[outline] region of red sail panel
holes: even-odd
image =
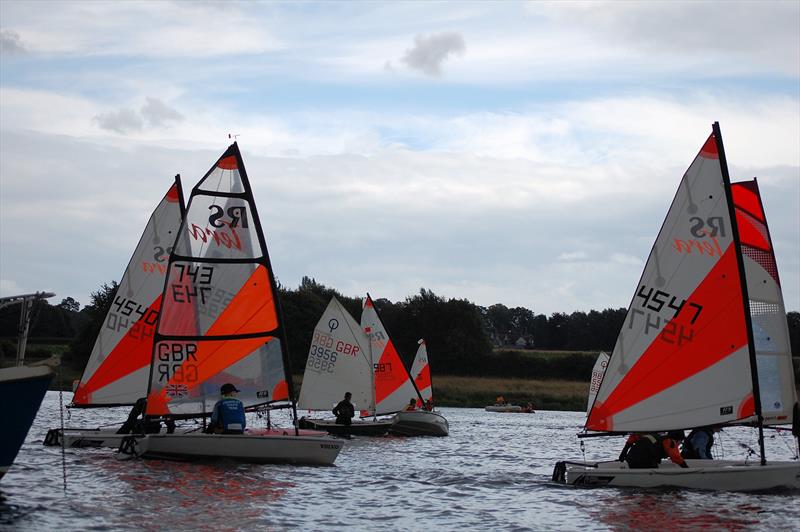
[[[710,367],[748,344],[735,247],[731,244],[711,271],[693,293],[689,300],[706,302],[693,328],[695,332],[692,341],[679,344],[667,341],[663,332],[657,336],[603,403],[596,401],[586,425],[589,430],[607,431],[614,430],[612,419],[614,415],[671,387]],[[684,309],[671,322],[677,327],[689,327],[693,316],[691,311]]]
[[[104,360],[102,365],[89,379],[86,383],[82,383],[75,392],[73,403],[81,405],[92,404],[92,393],[150,364],[152,352],[155,325],[163,296],[159,295],[156,301],[152,303],[145,314],[130,328],[122,339],[107,356]]]
[[[422,369],[418,376],[415,378],[415,382],[416,386],[419,390],[423,390],[427,388],[432,386],[432,384],[429,364],[426,364]]]
[[[765,216],[761,206],[761,202],[754,181],[732,183],[731,189],[734,205],[738,210],[742,210],[761,222],[766,223]]]
[[[259,265],[226,308],[208,330],[206,334],[212,336],[239,334],[247,334],[274,330],[278,324],[278,319],[270,282],[267,270],[264,266]]]
[[[389,340],[375,368],[375,397],[376,403],[380,403],[409,380],[409,376],[392,342]]]

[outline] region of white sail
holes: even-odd
[[[151,215],[140,240],[123,275],[111,306],[105,318],[74,396],[73,406],[96,406],[131,405],[146,395],[147,391],[154,332],[161,305],[161,297],[169,255],[178,233],[184,207],[179,176]]]
[[[588,430],[640,432],[667,430],[724,423],[751,417],[755,411],[742,285],[732,227],[727,176],[723,176],[719,132],[715,129],[683,177],[636,289],[586,425]]]
[[[376,311],[373,301],[368,295],[364,302],[361,318],[361,327],[368,332],[371,344],[374,367],[374,379],[376,402],[376,411],[377,415],[392,413],[403,410],[409,403],[411,399],[418,401],[419,396],[410,375],[396,349]]]
[[[770,425],[791,423],[793,406],[797,400],[788,327],[776,261],[765,214],[756,180],[735,183],[731,186],[742,250],[757,364],[757,368],[762,414],[765,424]]]
[[[410,373],[418,390],[424,402],[432,399],[432,384],[426,342],[423,338],[418,341],[419,346],[412,365]]]
[[[357,409],[367,410],[371,413],[375,411],[374,394],[371,383],[372,361],[369,349],[369,342],[366,335],[358,324],[334,296],[315,327],[305,370],[297,408],[312,410],[331,410],[344,396],[346,392],[352,393],[352,401]]]
[[[610,356],[604,352],[600,352],[592,371],[588,396],[587,407],[587,415],[588,415],[593,404],[603,378]]]

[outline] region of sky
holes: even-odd
[[[448,2],[0,1],[0,6],[0,296],[47,290],[85,304],[101,284],[120,279],[150,215],[178,172],[187,193],[236,137],[253,187],[276,278],[291,289],[306,275],[347,295],[403,300],[425,288],[447,298],[464,298],[480,305],[522,306],[540,313],[627,307],[681,177],[719,120],[732,180],[758,178],[772,234],[787,310],[800,310],[800,2],[657,2]]]

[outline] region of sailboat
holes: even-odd
[[[176,238],[185,209],[180,178],[177,174],[174,181],[151,215],[123,275],[111,306],[106,315],[81,378],[77,383],[70,408],[101,408],[132,406],[147,393],[154,330],[160,307],[168,256]],[[116,426],[112,428],[51,428],[43,442],[47,445],[62,445],[69,447],[118,447],[126,434]]]
[[[785,310],[771,241],[756,181],[731,185],[719,125],[714,122],[712,132],[684,176],[647,261],[587,419],[582,436],[637,433],[651,433],[711,426],[752,425],[758,430],[759,461],[687,460],[688,469],[667,462],[654,469],[628,469],[627,464],[612,459],[598,462],[566,461],[556,464],[552,479],[570,484],[644,487],[667,486],[716,490],[752,491],[784,487],[800,488],[800,461],[766,461],[763,437],[764,427],[794,422],[794,436],[798,436],[798,410]]]
[[[338,424],[332,419],[301,418],[300,426],[304,428],[323,430],[333,434],[347,436],[381,436],[386,434],[395,422],[395,418],[375,419],[376,401],[371,344],[366,333],[334,296],[315,327],[307,361],[297,408],[320,411],[330,411],[343,397],[346,392],[351,392],[354,406],[374,418],[355,420],[349,425]]]
[[[0,479],[2,479],[12,465],[26,438],[53,377],[52,369],[47,365],[25,366],[24,361],[32,307],[36,301],[56,295],[48,292],[34,293],[0,298],[0,308],[21,303],[20,322],[17,349],[16,366],[0,369],[0,409],[3,413],[2,423],[3,431],[0,440]]]
[[[407,436],[429,435],[434,436],[446,436],[450,433],[448,421],[440,413],[417,408],[410,410],[406,407],[413,401],[417,404],[424,404],[425,401],[399,354],[385,326],[381,320],[371,296],[368,293],[362,309],[361,326],[369,335],[374,364],[374,383],[376,402],[375,411],[377,415],[395,414],[396,421],[391,428],[392,433]]]
[[[420,395],[422,403],[417,406],[422,407],[430,401],[432,401],[432,384],[430,368],[427,351],[427,343],[423,338],[418,341],[418,348],[413,361],[410,372],[411,377]]]
[[[297,420],[289,362],[277,288],[256,206],[238,145],[234,141],[193,189],[179,232],[169,256],[159,315],[156,324],[150,366],[145,414],[147,419],[168,420],[204,417],[213,410],[222,384],[231,383],[240,391],[239,398],[247,409],[288,407]],[[164,433],[130,436],[122,448],[145,458],[189,459],[202,458],[229,458],[258,463],[290,463],[308,465],[333,465],[344,443],[321,433],[301,432],[296,426],[286,430],[248,431],[240,435],[193,433]]]

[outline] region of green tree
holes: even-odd
[[[74,367],[81,368],[85,366],[98,335],[116,294],[119,285],[115,280],[110,283],[103,283],[98,290],[91,293],[90,302],[81,312],[86,319],[71,343],[66,358]]]

